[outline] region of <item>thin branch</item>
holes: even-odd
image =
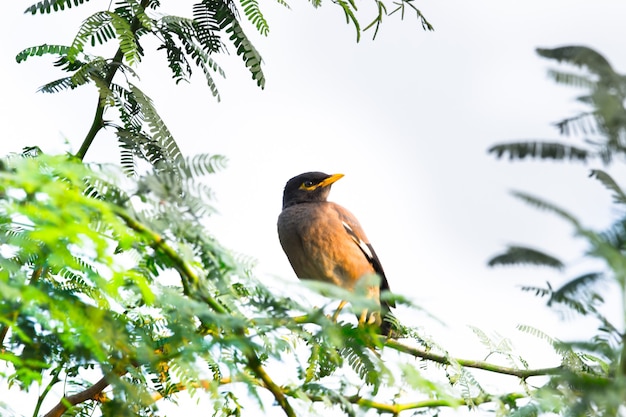
[[[105,97],[103,97],[104,92],[99,93],[95,116],[91,126],[79,150],[75,155],[78,159],[83,160],[86,154],[97,134],[105,125],[103,117],[106,106],[105,103]],[[120,46],[114,56],[103,81],[106,86],[110,86],[116,73],[123,61],[123,52]],[[131,23],[130,29],[134,37],[141,26],[141,21],[136,17],[134,17]],[[149,0],[142,0],[140,4],[140,8],[146,8],[150,2]]]
[[[286,389],[277,385],[263,367],[259,358],[252,350],[246,356],[248,360],[248,364],[253,373],[261,380],[256,383],[271,392],[278,403],[288,417],[296,417],[295,412],[289,403],[286,397]],[[222,378],[218,380],[201,380],[186,385],[182,383],[177,384],[172,387],[168,388],[168,393],[173,394],[191,388],[201,388],[208,390],[211,385],[217,383],[220,385],[225,385],[234,382],[231,378]],[[156,393],[153,397],[154,402],[164,398],[161,393]]]
[[[100,380],[90,387],[76,394],[67,397],[63,397],[58,404],[47,413],[44,417],[61,417],[65,411],[66,411],[71,407],[91,399],[97,399],[102,391],[110,384],[104,376]]]
[[[384,412],[396,415],[403,411],[414,409],[427,408],[452,407],[463,406],[469,403],[476,405],[492,402],[500,398],[505,398],[508,400],[513,400],[527,398],[528,395],[521,393],[510,393],[505,395],[495,396],[485,394],[480,396],[468,399],[461,398],[449,399],[430,399],[416,402],[406,403],[398,403],[390,404],[382,403],[367,399],[357,397],[357,396],[346,398],[352,403],[370,409],[374,409],[381,413]]]
[[[222,378],[218,380],[209,380],[203,379],[196,382],[192,382],[188,384],[178,383],[171,387],[168,387],[168,396],[172,394],[178,393],[186,390],[192,388],[201,388],[205,390],[208,390],[212,384],[224,385],[229,384],[233,382],[231,378]],[[155,402],[165,398],[163,394],[157,391],[152,398]]]
[[[56,383],[60,381],[59,376],[60,373],[63,369],[65,365],[65,361],[61,361],[53,373],[52,378],[42,393],[38,398],[37,402],[36,407],[33,413],[33,417],[38,417],[41,406],[45,398]]]
[[[216,312],[222,314],[228,313],[224,306],[217,301],[214,297],[201,290],[200,279],[193,269],[172,247],[168,245],[164,238],[141,223],[136,220],[127,213],[123,209],[115,207],[114,211],[126,224],[130,228],[147,238],[153,248],[162,252],[170,259],[181,276],[184,293],[189,297],[199,299],[209,305]]]
[[[417,348],[411,347],[403,344],[393,339],[385,339],[384,345],[395,350],[417,357],[429,360],[446,365],[451,365],[457,363],[462,366],[470,368],[480,369],[491,372],[514,376],[523,379],[534,376],[556,375],[564,372],[565,368],[561,366],[535,369],[520,369],[505,367],[482,361],[454,358],[444,355],[437,354]]]
[[[376,410],[380,413],[389,413],[395,415],[407,410],[433,408],[466,406],[468,404],[479,405],[499,400],[503,400],[508,403],[519,399],[528,398],[530,395],[523,393],[507,393],[509,394],[495,395],[483,394],[473,398],[429,399],[420,401],[404,403],[385,403],[363,398],[357,395],[351,396],[343,396],[346,401],[364,408],[372,409]],[[224,385],[236,382],[229,378],[223,378],[219,380],[202,380],[187,385],[180,383],[167,390],[171,394],[177,393],[190,388],[201,388],[208,390],[211,385],[217,383],[220,385]],[[302,392],[297,392],[290,389],[278,388],[287,395],[296,398],[302,398]],[[305,393],[306,397],[312,402],[322,402],[328,400],[324,396],[310,395]],[[155,402],[164,398],[161,393],[157,393],[152,397]],[[266,388],[267,386],[260,384]]]
[[[262,366],[260,361],[256,354],[250,354],[248,357],[249,365],[251,369],[263,382],[265,386],[273,395],[275,399],[288,417],[296,417],[296,414],[287,399],[285,395],[284,389],[277,385],[272,379]]]

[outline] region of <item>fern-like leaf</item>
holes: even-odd
[[[119,16],[115,13],[109,13],[111,24],[114,28],[119,40],[120,49],[122,52],[125,59],[129,66],[132,66],[141,60],[142,53],[137,42],[129,21]]]
[[[558,259],[535,249],[519,246],[509,246],[505,253],[496,256],[489,260],[488,265],[492,267],[502,265],[531,265],[552,267],[561,270],[565,265]]]
[[[524,292],[532,292],[538,297],[545,297],[551,294],[552,290],[548,282],[548,288],[539,287],[533,286],[523,286],[519,289]]]
[[[41,45],[27,48],[18,53],[15,58],[18,63],[24,62],[29,58],[35,56],[42,56],[46,54],[51,54],[58,55],[62,56],[67,54],[70,49],[70,47],[62,45],[52,45],[45,44]]]
[[[261,68],[262,58],[256,49],[252,44],[246,35],[243,29],[232,12],[225,8],[222,8],[217,16],[221,28],[226,32],[236,48],[237,55],[241,57],[259,87],[264,88],[265,84],[265,77]]]
[[[222,49],[223,45],[218,34],[221,29],[219,20],[221,14],[228,15],[231,9],[221,0],[205,0],[199,3],[193,5],[193,11],[194,20],[193,25],[193,30],[204,51],[208,54],[219,52]]]
[[[360,41],[361,31],[360,24],[354,13],[356,10],[356,6],[353,1],[349,0],[348,1],[344,0],[335,0],[335,3],[339,5],[343,9],[346,20],[346,23],[350,25],[351,21],[355,28],[356,32],[356,41],[358,42]]]
[[[516,326],[517,330],[530,335],[538,339],[542,340],[546,342],[553,348],[556,353],[563,354],[571,352],[571,349],[566,347],[562,342],[554,338],[542,331],[534,327],[527,325],[520,324]]]
[[[547,304],[550,307],[553,303],[564,304],[582,314],[586,314],[595,310],[594,304],[604,301],[591,287],[599,281],[604,278],[604,274],[595,272],[585,274],[569,281],[551,294]]]
[[[597,120],[598,116],[597,112],[584,112],[575,116],[566,118],[554,124],[558,128],[561,135],[570,136],[577,134],[585,135],[598,133],[599,130]]]
[[[346,342],[346,346],[341,350],[341,354],[347,361],[350,366],[365,383],[372,386],[374,390],[374,394],[376,393],[382,382],[380,378],[380,371],[371,356],[371,352],[368,348],[352,339],[348,339]]]
[[[595,74],[602,76],[608,73],[614,73],[613,69],[606,58],[594,50],[584,46],[566,46],[552,49],[538,48],[536,50],[537,54],[543,57],[556,60],[559,62],[564,62],[576,66],[584,68]]]
[[[498,159],[504,155],[508,154],[510,160],[523,159],[527,157],[534,158],[560,160],[566,160],[586,162],[591,155],[588,150],[556,142],[543,142],[532,141],[528,142],[515,142],[495,145],[488,149],[488,153],[494,153]]]
[[[97,80],[104,80],[104,73],[108,67],[105,60],[100,57],[91,61],[83,64],[71,77],[71,83],[77,86],[84,85]],[[107,89],[109,87],[100,82],[99,87],[101,86]],[[109,94],[105,94],[101,97],[107,97]]]
[[[41,14],[45,13],[48,14],[52,11],[64,10],[66,6],[68,9],[74,6],[82,5],[90,0],[43,0],[27,8],[23,13]]]
[[[397,5],[396,9],[392,10],[393,11],[388,14],[391,15],[399,11],[404,19],[404,14],[407,6],[411,8],[415,12],[418,19],[419,20],[423,30],[434,31],[434,27],[426,18],[423,14],[413,3],[414,0],[402,0],[398,3],[393,3]]]
[[[50,82],[38,88],[38,92],[49,93],[56,93],[65,90],[73,89],[77,87],[77,86],[73,81],[72,77],[66,77]]]
[[[570,214],[564,210],[556,206],[541,199],[526,193],[522,192],[513,192],[512,194],[516,197],[520,199],[528,204],[540,209],[550,211],[556,214],[560,217],[566,220],[572,224],[578,231],[582,231],[581,226],[577,219]]]
[[[260,10],[257,0],[240,0],[244,13],[248,19],[256,28],[262,35],[267,36],[269,32],[269,28],[268,24]]]
[[[590,172],[590,177],[593,177],[597,179],[608,189],[613,192],[613,196],[615,203],[626,204],[626,194],[610,175],[604,171],[597,169],[595,169]]]
[[[548,70],[548,76],[552,79],[558,84],[560,84],[579,88],[592,89],[596,87],[597,83],[593,80],[587,76],[575,73],[553,70]]]
[[[224,168],[227,162],[227,158],[221,155],[198,154],[191,157],[186,157],[183,162],[178,165],[184,178],[190,179],[214,173]]]
[[[101,11],[92,15],[83,22],[71,45],[70,49],[67,53],[67,59],[71,62],[75,60],[80,52],[82,52],[87,41],[94,38],[94,34],[102,31],[106,27],[111,27],[111,16],[113,13],[106,11]]]
[[[599,233],[600,239],[615,248],[621,251],[626,250],[626,217],[622,217],[615,222],[606,230]]]
[[[137,102],[140,106],[153,138],[163,151],[168,164],[175,163],[183,163],[183,156],[178,146],[167,127],[156,111],[150,98],[143,93],[139,88],[131,84],[130,88]]]

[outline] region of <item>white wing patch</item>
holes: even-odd
[[[342,221],[344,227],[347,232],[353,240],[360,248],[371,263],[374,258],[374,255],[369,247],[366,242],[359,238],[353,230],[347,223]]]

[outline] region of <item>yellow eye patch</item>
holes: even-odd
[[[319,187],[320,184],[318,183],[314,183],[311,181],[305,181],[300,185],[299,189],[308,191],[312,191]]]

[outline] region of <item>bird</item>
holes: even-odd
[[[306,172],[290,179],[284,187],[282,209],[277,222],[279,241],[298,279],[312,279],[334,284],[345,289],[352,291],[357,281],[368,274],[377,274],[380,278],[380,285],[368,288],[368,296],[375,300],[381,307],[381,313],[369,313],[368,322],[376,322],[380,327],[381,334],[389,336],[391,329],[391,324],[383,318],[390,314],[390,309],[394,304],[380,299],[380,292],[389,290],[389,285],[381,263],[358,220],[350,211],[338,204],[327,200],[332,185],[344,176],[343,174],[328,174],[321,172]],[[344,301],[339,308],[343,307]]]

